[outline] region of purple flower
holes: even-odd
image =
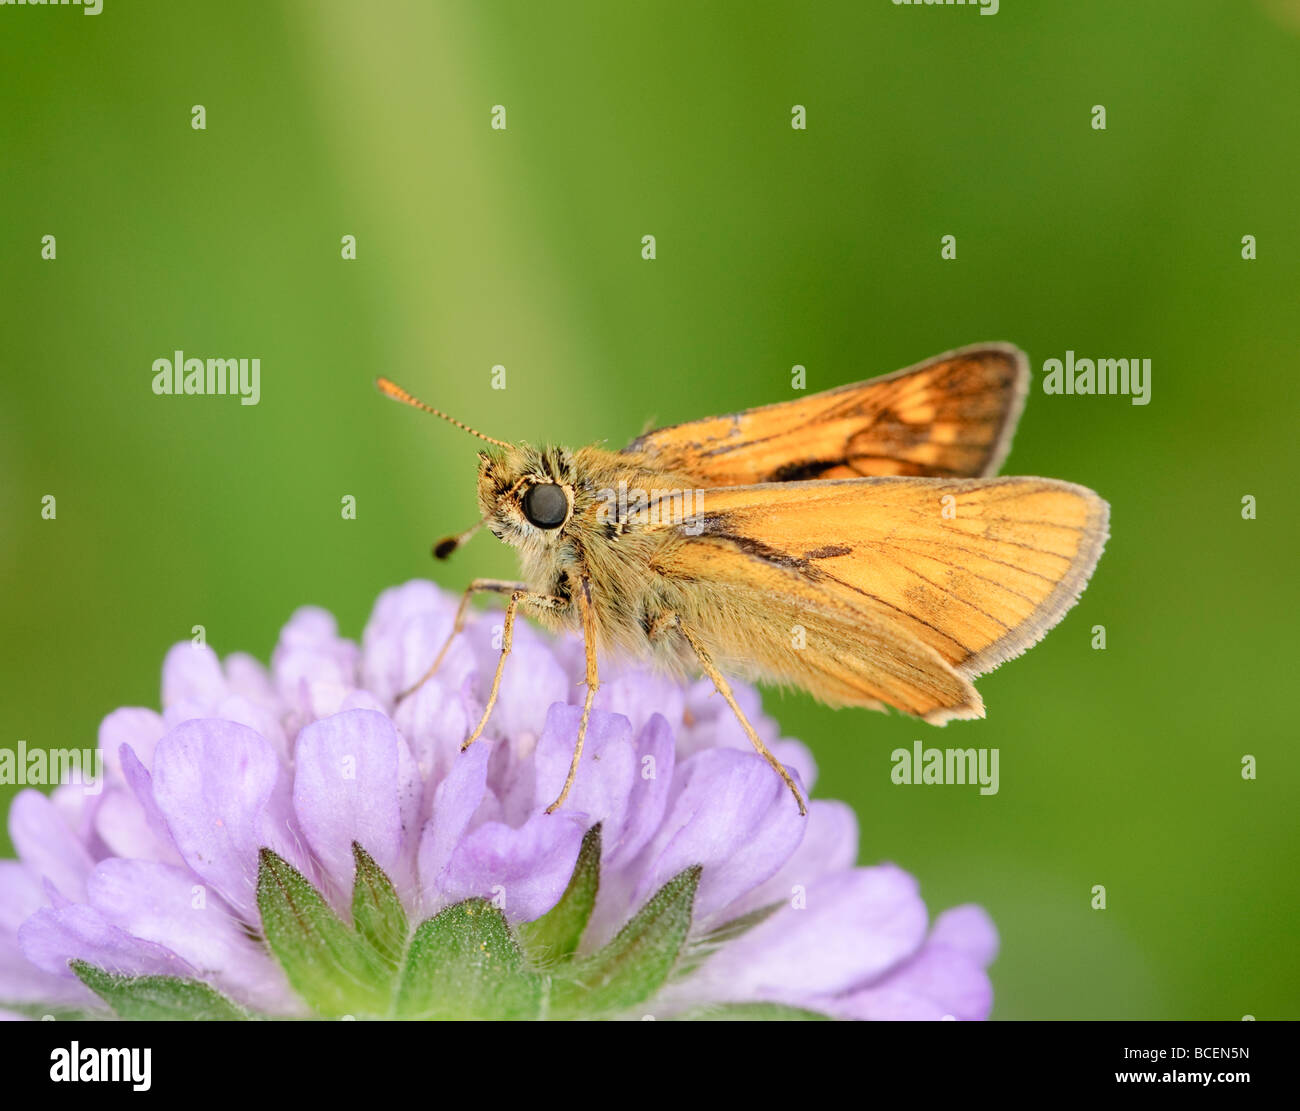
[[[128,1016],[134,977],[198,981],[211,1007],[278,1015],[447,1013],[435,990],[438,969],[421,937],[457,938],[472,928],[509,958],[511,1015],[677,1015],[811,1012],[841,1018],[985,1018],[993,1000],[985,969],[996,953],[996,932],[980,907],[960,906],[930,922],[914,878],[891,864],[856,868],[859,830],[847,805],[813,799],[806,820],[706,680],[686,685],[639,669],[605,662],[578,777],[564,808],[544,813],[565,778],[581,711],[582,645],[518,624],[498,703],[482,739],[463,754],[459,746],[478,718],[497,658],[494,612],[480,616],[457,638],[437,675],[400,704],[396,694],[418,680],[450,631],[456,602],[428,582],[414,581],[381,594],[359,646],[340,637],[330,614],[300,609],[283,630],[269,672],[250,657],[181,643],[164,660],[161,715],[137,707],[114,711],[99,728],[106,779],[99,794],[65,783],[49,797],[28,789],[13,799],[8,825],[20,860],[0,862],[0,1008],[28,1013],[113,1007]],[[735,690],[759,732],[805,788],[813,785],[817,767],[801,743],[781,739],[751,688]],[[338,983],[368,982],[361,996],[312,979],[311,947],[321,941],[344,953]],[[626,938],[654,929],[660,965],[632,960]],[[605,988],[593,994],[565,969],[597,967]],[[278,923],[276,899],[293,901],[296,935]]]

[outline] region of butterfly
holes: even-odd
[[[972,680],[1037,643],[1071,608],[1091,577],[1108,535],[1108,504],[1087,487],[1044,477],[997,477],[1028,393],[1029,369],[1024,353],[1007,344],[979,343],[874,379],[768,405],[649,431],[620,451],[513,443],[485,436],[382,378],[376,384],[385,395],[445,419],[489,444],[479,455],[477,494],[482,520],[434,549],[444,559],[482,526],[519,551],[521,580],[474,579],[465,592],[447,642],[412,692],[435,673],[465,622],[471,597],[485,591],[507,596],[501,650],[481,718],[462,747],[480,738],[496,703],[520,608],[549,628],[579,630],[585,641],[586,691],[573,757],[563,789],[548,811],[563,805],[577,773],[599,676],[598,659],[608,655],[647,661],[676,674],[704,673],[733,710],[750,740],[807,812],[799,787],[754,730],[735,698],[727,676],[795,686],[830,705],[900,710],[933,724],[985,715]]]

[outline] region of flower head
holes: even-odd
[[[480,742],[459,750],[479,716],[499,653],[497,617],[471,620],[435,676],[405,700],[396,696],[420,678],[451,630],[456,603],[430,583],[417,580],[383,593],[358,645],[340,637],[331,615],[302,608],[283,630],[268,670],[242,653],[220,660],[209,647],[177,644],[163,663],[162,713],[131,707],[111,712],[98,731],[106,781],[98,794],[68,782],[48,797],[30,789],[14,798],[8,824],[20,860],[0,862],[0,1007],[25,1011],[111,1007],[123,1017],[283,1015],[437,1017],[589,1017],[784,1014],[860,1018],[985,1018],[992,1004],[985,968],[997,949],[993,925],[977,906],[958,907],[930,922],[915,880],[893,864],[859,868],[855,815],[842,803],[813,799],[806,819],[708,682],[682,683],[635,668],[605,664],[576,781],[563,808],[545,814],[567,773],[581,710],[582,644],[518,625],[497,707]],[[751,688],[735,691],[765,741],[805,788],[816,780],[813,759],[799,742],[780,739]]]

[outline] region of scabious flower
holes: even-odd
[[[459,746],[479,717],[499,652],[499,616],[488,613],[468,623],[435,677],[404,701],[396,696],[421,676],[450,631],[456,600],[417,580],[381,594],[359,645],[339,637],[333,617],[315,607],[298,610],[283,631],[268,670],[251,658],[184,642],[165,657],[161,711],[121,708],[103,720],[98,739],[106,770],[98,794],[67,782],[50,796],[28,789],[13,799],[8,825],[19,859],[0,861],[0,1008],[25,1014],[105,1012],[125,1017],[722,1017],[985,1018],[992,1004],[986,968],[998,944],[991,922],[978,906],[956,907],[930,922],[915,879],[891,864],[857,868],[858,828],[844,803],[812,799],[806,819],[707,682],[685,683],[605,661],[582,762],[566,805],[546,815],[565,778],[581,713],[582,646],[575,638],[550,639],[520,623],[494,714],[482,739],[462,754]],[[799,742],[780,739],[752,689],[737,684],[736,694],[769,746],[806,788],[816,779],[813,758]]]

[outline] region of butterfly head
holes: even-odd
[[[481,451],[478,479],[478,498],[483,524],[499,539],[516,547],[552,548],[560,543],[573,517],[577,484],[572,455],[567,449],[554,447],[538,448],[523,444],[509,446],[501,451]]]

